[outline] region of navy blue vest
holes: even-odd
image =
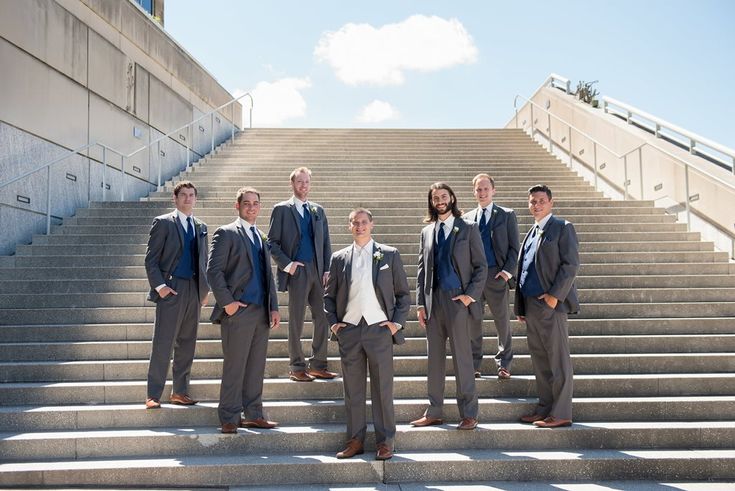
[[[446,291],[461,288],[461,284],[460,279],[454,269],[451,258],[450,251],[450,238],[448,233],[447,238],[441,247],[436,240],[434,244],[434,287],[439,287],[439,289]]]
[[[246,238],[250,244],[253,261],[253,271],[250,279],[247,284],[245,289],[239,300],[243,303],[250,304],[265,305],[265,292],[266,288],[265,277],[265,255],[262,247],[256,239],[256,243]]]
[[[523,285],[521,287],[521,291],[525,297],[537,297],[545,293],[537,273],[534,260],[529,265]],[[521,262],[524,260],[521,257]]]
[[[480,225],[479,230],[482,238],[486,259],[489,267],[493,267],[497,266],[497,261],[495,257],[492,241],[491,233],[491,229],[492,221],[491,221],[483,225],[485,226]]]
[[[172,275],[181,278],[191,279],[195,274],[197,269],[196,265],[197,265],[198,250],[196,236],[196,230],[192,219],[192,230],[191,234],[186,233],[188,228],[184,224],[184,237],[182,254]],[[176,218],[177,224],[178,227],[178,218]]]
[[[298,261],[303,263],[307,263],[312,261],[314,257],[314,234],[311,214],[307,207],[307,209],[303,209],[304,214],[300,221],[300,240],[294,261]]]

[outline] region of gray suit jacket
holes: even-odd
[[[574,282],[579,268],[579,245],[575,229],[572,223],[552,215],[542,232],[534,261],[537,273],[544,292],[553,296],[559,300],[555,310],[567,313],[577,313],[580,307],[576,287]],[[519,286],[515,291],[514,308],[516,315],[525,316],[525,300]],[[517,275],[519,279],[522,271],[523,256],[527,234],[519,258]]]
[[[282,270],[291,262],[297,253],[300,241],[300,224],[301,216],[292,201],[288,200],[275,205],[271,215],[268,236],[268,242],[270,246],[272,256],[277,266],[277,285],[279,291],[288,291],[288,282],[290,275]],[[327,218],[322,206],[313,202],[308,202],[312,215],[312,224],[314,232],[314,243],[316,267],[320,277],[328,270],[331,253],[331,246]]]
[[[218,228],[213,235],[207,270],[207,277],[216,301],[210,320],[214,323],[220,323],[225,316],[224,306],[238,300],[242,295],[251,277],[253,270],[253,259],[251,249],[251,243],[244,229],[240,226],[239,219],[231,223]],[[270,264],[270,255],[267,242],[263,242],[265,258],[264,272],[266,276],[267,287],[265,298],[270,312],[278,310],[278,301],[277,294]],[[260,230],[256,228],[261,237],[265,236]]]
[[[147,299],[153,302],[157,302],[161,299],[155,288],[163,284],[171,285],[170,281],[183,251],[184,237],[184,230],[177,217],[177,213],[174,211],[154,218],[151,228],[145,258],[145,267],[150,289]],[[194,224],[198,250],[198,286],[200,302],[205,298],[209,290],[206,279],[208,244],[207,225],[203,222],[194,217]]]
[[[373,286],[379,303],[387,319],[395,323],[405,326],[408,313],[410,309],[410,291],[406,273],[398,250],[392,247],[374,242],[373,253],[382,252],[382,259],[373,259]],[[330,272],[324,296],[325,313],[330,326],[342,320],[346,312],[351,282],[352,260],[352,245],[334,253],[331,259]],[[393,337],[394,344],[401,344],[405,342],[403,330],[399,330]]]
[[[480,301],[485,285],[487,274],[487,263],[481,238],[477,223],[469,223],[461,219],[454,219],[454,230],[449,234],[450,246],[450,253],[455,271],[459,277],[463,293],[471,297],[476,301],[469,306],[469,313],[476,319],[482,319],[483,309]],[[417,306],[425,307],[427,320],[431,314],[434,271],[434,237],[435,223],[431,223],[422,229],[418,262],[417,285]]]
[[[493,203],[492,213],[492,217],[489,224],[491,228],[491,240],[496,261],[500,269],[508,272],[514,274],[517,268],[517,264],[519,252],[519,233],[516,215],[513,209],[505,208]],[[470,223],[479,223],[477,218],[479,209],[475,208],[461,217]]]

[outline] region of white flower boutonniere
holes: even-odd
[[[453,233],[455,233],[455,234],[459,232],[459,228],[455,226],[453,229]]]
[[[382,260],[384,256],[383,252],[380,250],[376,250],[378,251],[374,252],[373,257],[374,262],[376,263]]]
[[[267,242],[268,240],[268,236],[264,233],[261,230],[260,235],[260,236],[263,242]]]

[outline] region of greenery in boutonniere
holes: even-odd
[[[374,251],[373,258],[374,262],[376,263],[382,260],[384,256],[383,252],[380,249],[375,252]]]
[[[459,232],[459,228],[455,226],[453,229],[453,231],[455,234]]]

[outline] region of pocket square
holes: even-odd
[[[380,266],[380,270],[384,270],[389,269],[389,265],[388,264],[384,264],[381,268]]]

